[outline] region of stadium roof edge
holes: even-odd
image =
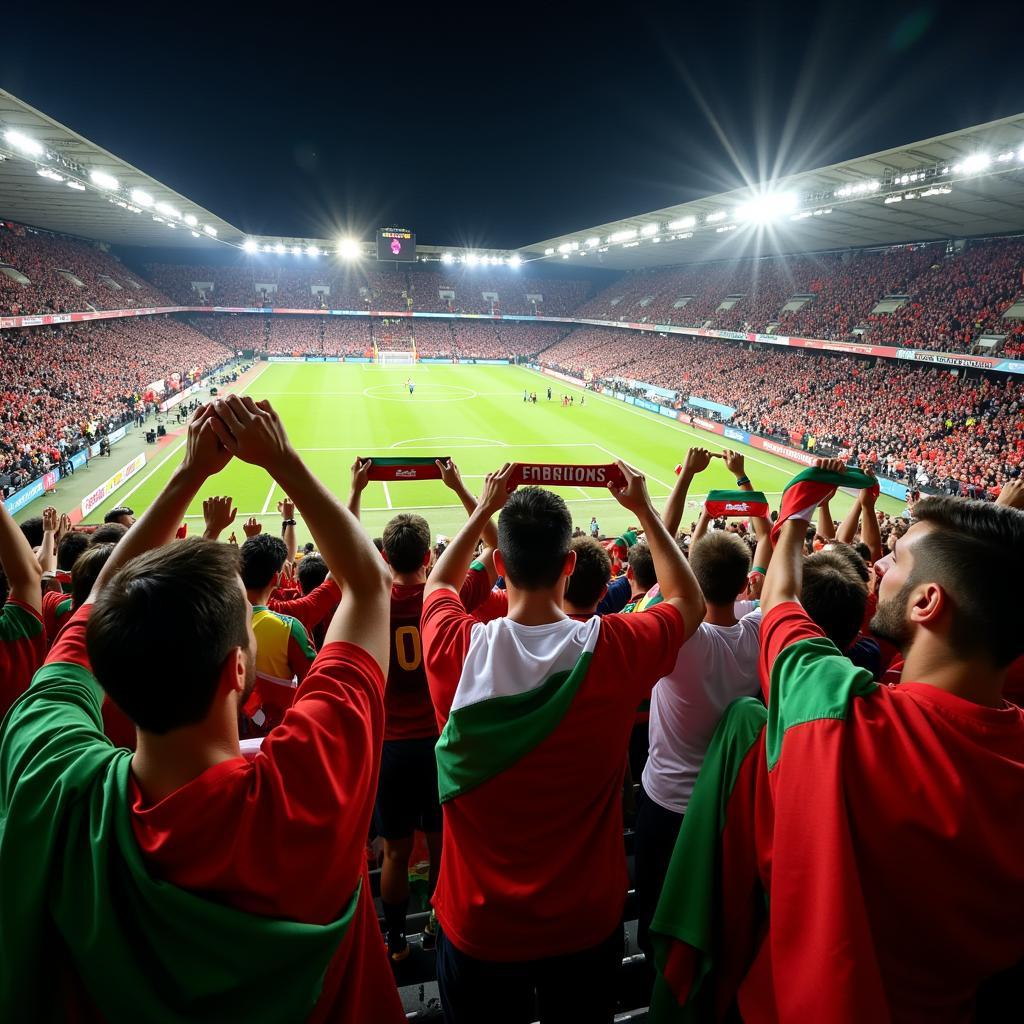
[[[1018,114],[775,180],[768,189],[763,185],[746,186],[572,232],[519,248],[524,260],[570,261],[575,264],[625,270],[734,258],[897,244],[1024,231],[1024,114]],[[750,200],[768,200],[742,209]]]

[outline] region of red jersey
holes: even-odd
[[[49,591],[42,594],[42,614],[48,647],[52,644],[60,630],[70,618],[72,613],[72,599],[70,595],[57,591]]]
[[[438,733],[432,701],[423,665],[420,625],[425,584],[396,584],[392,588],[390,621],[391,631],[389,670],[385,698],[385,741],[438,737]],[[480,563],[474,562],[465,578],[459,595],[467,609],[474,609],[486,599],[491,589],[488,573]]]
[[[434,906],[446,935],[457,948],[474,957],[495,961],[515,961],[562,955],[604,942],[621,919],[628,885],[621,814],[621,786],[635,707],[674,666],[684,632],[682,618],[673,605],[664,603],[642,615],[593,617],[583,624],[567,620],[531,627],[500,618],[485,626],[468,613],[451,590],[439,590],[425,600],[422,621],[425,666],[439,725],[485,706],[490,696],[516,702],[525,694],[501,695],[525,681],[527,699],[546,690],[548,683],[525,677],[556,667],[555,682],[563,673],[546,651],[576,659],[571,644],[586,641],[577,663],[579,686],[551,731],[494,775],[444,801],[445,840]],[[486,759],[493,748],[521,739],[515,723],[493,729],[487,745],[466,746],[469,762]]]
[[[0,613],[0,719],[4,715],[17,698],[27,689],[33,675],[43,662],[45,654],[45,637],[43,620],[39,613],[27,605],[15,600],[8,600]]]
[[[354,917],[329,966],[317,1006],[309,1020],[362,1024],[367,1021],[404,1022],[405,1016],[384,951],[366,871],[364,847],[376,790],[383,725],[383,677],[377,664],[360,647],[333,642],[318,655],[281,724],[267,737],[251,762],[240,756],[217,764],[154,805],[148,802],[132,779],[131,825],[144,859],[159,878],[195,894],[251,913],[322,924],[337,919],[362,877],[362,887]],[[84,644],[88,606],[78,611],[49,654],[46,663],[63,662],[90,668]],[[259,965],[254,963],[252,978],[238,978],[238,985],[259,985]]]
[[[314,634],[316,627],[333,615],[341,600],[341,589],[334,579],[327,579],[313,590],[307,595],[288,598],[273,595],[268,601],[268,607],[271,611],[297,619],[306,629],[309,634]]]

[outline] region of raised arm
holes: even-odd
[[[56,572],[57,564],[57,537],[59,522],[57,509],[49,505],[42,511],[43,539],[38,551],[37,557],[42,571],[51,575]]]
[[[362,493],[365,489],[369,481],[369,472],[372,466],[372,459],[361,460],[357,457],[351,467],[351,479],[350,492],[347,507],[350,512],[356,519],[360,519]]]
[[[876,513],[876,497],[871,488],[860,491],[863,513],[861,523],[861,539],[869,547],[872,561],[878,561],[883,554],[880,529]],[[866,473],[873,478],[875,474],[866,468]]]
[[[626,484],[623,488],[609,483],[609,490],[619,503],[636,516],[650,548],[661,593],[665,600],[675,606],[683,617],[685,639],[689,638],[703,620],[706,608],[702,593],[687,560],[666,525],[654,510],[647,490],[645,476],[619,459],[617,463],[625,477]]]
[[[456,494],[469,516],[472,516],[477,507],[477,500],[465,485],[455,461],[450,459],[446,461],[437,459],[437,463],[443,483]],[[492,520],[488,519],[482,526],[481,537],[486,547],[493,549],[497,547],[497,529]]]
[[[24,535],[4,505],[0,502],[0,563],[9,583],[9,597],[40,613],[42,605],[40,580],[42,571],[38,560]]]
[[[850,544],[854,543],[861,519],[863,490],[857,496],[849,511],[836,532],[835,539],[843,543]]]
[[[297,551],[297,539],[295,515],[295,504],[290,498],[286,497],[278,502],[277,508],[282,517],[282,537],[285,542],[288,554],[287,561],[294,564]]]
[[[694,476],[706,469],[712,456],[709,449],[696,447],[690,449],[680,472],[666,501],[662,515],[662,522],[669,533],[674,537],[678,532],[684,511],[689,488]]]
[[[481,497],[466,523],[448,545],[430,573],[424,593],[424,599],[438,589],[448,589],[458,594],[474,555],[477,541],[483,532],[485,523],[505,504],[509,493],[508,481],[514,464],[506,463],[501,470],[487,475]]]
[[[799,602],[801,596],[804,548],[809,520],[792,515],[782,525],[760,597],[761,609],[766,614],[777,605],[789,602]],[[818,468],[834,472],[844,472],[846,468],[841,459],[818,459],[817,464]]]
[[[203,501],[203,512],[205,527],[203,538],[211,540],[217,540],[222,532],[235,521],[237,509],[233,507],[233,499],[229,496],[213,496]]]
[[[691,537],[691,547],[706,535],[708,529],[713,519],[709,514],[706,509],[702,509],[701,515]]]
[[[363,647],[386,675],[388,664],[389,636],[388,632],[391,578],[386,565],[352,512],[341,504],[304,464],[289,441],[279,417],[267,401],[256,402],[247,396],[230,395],[216,401],[212,426],[224,447],[242,460],[265,468],[299,508],[332,575],[341,582],[344,596],[328,628],[325,643],[344,641]]]
[[[763,571],[766,570],[772,555],[771,534],[771,525],[769,519],[762,517],[750,517],[757,541],[753,561],[753,567]],[[724,449],[722,455],[728,469],[736,478],[736,485],[739,490],[753,491],[753,485],[745,470],[745,459],[741,453],[728,449]]]
[[[825,539],[834,539],[836,534],[835,528],[828,500],[824,500],[819,507],[819,514],[818,533]]]

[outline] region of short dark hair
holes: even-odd
[[[89,545],[75,562],[71,571],[71,588],[72,607],[76,609],[85,603],[101,570],[106,563],[115,547],[113,544]]]
[[[866,564],[872,563],[872,552],[870,547],[862,541],[853,545],[855,551],[859,554]]]
[[[287,558],[287,546],[282,538],[264,533],[246,539],[239,550],[240,572],[243,583],[247,590],[261,590],[269,585],[275,575],[281,571]]]
[[[574,606],[580,608],[593,608],[601,599],[611,577],[611,559],[605,547],[595,539],[585,536],[579,536],[572,540],[571,548],[576,554],[575,566],[567,585],[565,599]]]
[[[134,512],[130,507],[124,506],[119,506],[110,510],[104,515],[104,524],[116,523],[119,518],[126,515],[133,516]]]
[[[854,546],[833,539],[829,541],[826,547],[829,552],[833,553],[843,560],[858,577],[867,585],[869,578],[869,571],[867,563]]]
[[[57,547],[57,569],[65,571],[70,571],[79,557],[90,545],[91,540],[90,536],[82,532],[72,530],[62,537]]]
[[[319,554],[311,553],[304,555],[299,562],[296,570],[300,588],[303,594],[307,594],[325,581],[328,572],[328,568],[324,559]]]
[[[691,544],[690,565],[706,600],[710,604],[721,606],[729,605],[735,602],[746,585],[751,566],[751,556],[748,546],[738,534],[725,531],[713,531],[706,534],[695,543]]]
[[[411,573],[423,566],[427,555],[431,549],[431,538],[429,525],[423,517],[415,514],[404,513],[396,516],[388,522],[384,529],[382,538],[383,552],[393,570],[400,573]]]
[[[127,531],[127,527],[122,524],[116,523],[107,523],[96,528],[90,536],[90,543],[95,544],[118,543]]]
[[[42,518],[39,516],[26,519],[19,524],[19,527],[31,547],[35,548],[39,547],[42,543],[44,532]]]
[[[234,647],[248,649],[247,604],[238,583],[238,562],[232,546],[198,538],[174,542],[134,558],[118,571],[100,593],[88,619],[86,633],[87,648],[94,674],[111,698],[140,729],[160,735],[203,719],[210,709],[225,659]],[[176,659],[166,656],[167,645],[187,641],[189,668],[183,673]],[[140,685],[139,672],[145,672],[145,685]]]
[[[868,592],[866,582],[862,580],[848,560],[836,551],[818,551],[804,560],[801,602],[808,615],[825,633],[841,651],[845,651],[854,641],[864,622]]]
[[[645,591],[650,590],[657,582],[657,578],[652,554],[646,541],[640,540],[628,552],[628,566],[632,572],[633,578],[637,585]]]
[[[1001,668],[1024,653],[1024,635],[1020,628],[1019,580],[1024,569],[1024,512],[989,502],[943,497],[928,497],[915,505],[915,518],[934,527],[914,547],[912,568],[907,586],[934,581],[942,587],[955,609],[949,641],[954,651],[966,657],[982,653]]]
[[[538,590],[553,587],[561,576],[572,542],[572,518],[565,501],[555,493],[538,487],[524,487],[510,495],[499,516],[498,529],[498,547],[505,565],[507,579],[515,587],[525,590]]]

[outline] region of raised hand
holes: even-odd
[[[361,494],[366,487],[369,481],[369,473],[373,463],[372,459],[361,460],[357,457],[351,467],[351,490],[353,495]]]
[[[454,460],[449,459],[447,460],[434,460],[441,474],[441,478],[446,487],[452,490],[458,490],[463,484],[460,472]]]
[[[626,481],[624,486],[609,481],[608,487],[611,493],[618,503],[628,510],[639,515],[652,509],[644,475],[621,460],[615,460]]]
[[[212,402],[197,409],[190,422],[187,431],[186,453],[182,463],[182,470],[196,473],[204,480],[222,470],[230,461],[232,454],[222,442],[214,426],[218,421],[212,414]]]
[[[278,511],[284,520],[294,519],[295,509],[295,504],[289,498],[285,497],[284,499],[278,501],[277,506]]]
[[[57,509],[51,505],[42,510],[41,518],[44,532],[55,534],[58,528],[59,519]]]
[[[222,531],[234,522],[237,514],[237,509],[233,507],[233,499],[229,496],[214,496],[203,500],[203,514],[206,529],[204,535],[209,539],[217,539]]]
[[[844,473],[847,467],[844,461],[840,459],[830,458],[819,458],[815,460],[816,468],[829,472]]]
[[[510,478],[514,467],[514,463],[505,463],[501,469],[486,475],[482,492],[478,505],[489,516],[503,507],[515,486],[510,486]]]
[[[247,538],[255,537],[262,532],[262,525],[255,517],[251,517],[243,523],[243,532]]]
[[[691,478],[704,470],[709,466],[712,455],[708,449],[701,447],[695,447],[690,449],[685,460],[682,471],[684,475]]]
[[[56,540],[58,544],[64,536],[72,532],[73,526],[69,515],[65,513],[60,515],[56,535]]]
[[[225,450],[243,461],[266,468],[273,475],[292,458],[297,458],[278,415],[267,400],[256,402],[251,397],[231,394],[215,400],[204,407],[210,409],[209,421],[216,436]]]
[[[999,495],[995,504],[1017,509],[1024,509],[1024,479],[1018,478],[1006,482],[1002,487]]]
[[[743,454],[733,450],[727,449],[723,449],[722,454],[725,464],[728,469],[735,477],[739,478],[745,475],[745,460]]]

